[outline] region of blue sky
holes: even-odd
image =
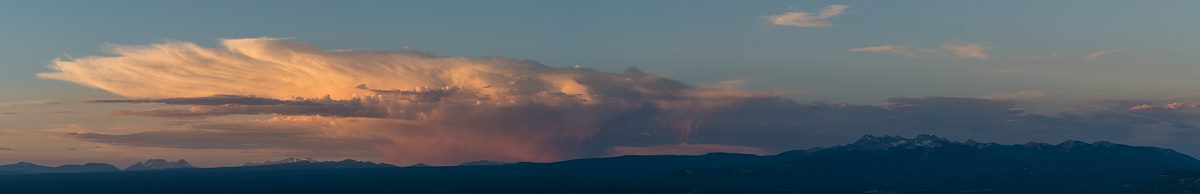
[[[118,114],[114,111],[154,109],[173,106],[148,104],[126,105],[83,103],[90,100],[147,97],[113,94],[137,88],[98,89],[87,87],[104,81],[66,81],[38,78],[37,74],[51,72],[54,59],[69,61],[88,56],[113,57],[104,48],[186,42],[219,49],[226,38],[266,45],[289,44],[271,39],[240,39],[272,36],[319,47],[326,50],[419,51],[441,56],[487,57],[492,56],[530,60],[556,68],[584,67],[617,74],[630,67],[702,88],[729,86],[752,93],[769,93],[806,103],[815,101],[888,107],[896,103],[888,98],[941,96],[1010,101],[1022,110],[1048,115],[1091,109],[1080,107],[1141,105],[1176,110],[1168,102],[1192,103],[1200,94],[1192,89],[1199,79],[1200,25],[1194,25],[1196,1],[1021,0],[1009,1],[859,1],[348,1],[333,3],[322,1],[15,1],[0,4],[0,113],[15,113],[0,117],[0,143],[0,147],[17,147],[10,158],[22,157],[54,163],[90,160],[104,160],[119,163],[157,157],[212,156],[196,160],[201,164],[237,164],[247,157],[227,150],[167,148],[65,138],[35,140],[29,138],[87,131],[110,134],[134,134],[161,129],[187,129],[207,126],[188,123],[294,120],[276,115],[256,115],[206,120],[145,118]],[[985,130],[941,136],[1014,142],[1079,138],[1167,146],[1191,146],[1184,140],[1165,138],[1175,130],[1117,122],[1109,132],[1087,135],[1058,131],[1030,135],[994,134]],[[772,19],[791,13],[816,15],[829,7],[845,6],[844,10],[821,20],[828,26],[781,25]],[[733,140],[705,140],[710,142],[674,142],[691,149],[726,148],[738,150],[776,151],[783,148],[744,144],[714,144]],[[1138,118],[1172,124],[1187,123],[1200,125],[1200,120],[1153,120],[1167,117],[1124,112]],[[258,150],[255,161],[286,155],[278,150]],[[87,154],[63,154],[63,149],[96,148]],[[366,158],[389,161],[413,161],[383,155]],[[1054,117],[1065,123],[1088,123],[1073,117]],[[861,134],[847,134],[823,139],[844,140]],[[523,155],[503,155],[517,159],[547,159]],[[798,146],[821,146],[830,142],[815,141]],[[559,70],[537,70],[526,74],[555,73]],[[625,150],[637,144],[613,144]],[[317,53],[335,58],[343,53]],[[569,84],[555,89],[578,90]]]

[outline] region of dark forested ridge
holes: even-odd
[[[1104,142],[1089,143],[1070,141],[1057,144],[1032,143],[1015,145],[951,141],[933,136],[924,135],[913,138],[865,136],[855,143],[836,147],[791,151],[772,156],[720,153],[692,156],[661,155],[582,159],[550,163],[521,163],[435,167],[396,167],[392,165],[354,161],[290,163],[240,167],[108,172],[0,175],[0,189],[6,193],[375,193],[708,193],[1130,193],[1167,190],[1160,187],[1183,191],[1196,185],[1172,184],[1180,177],[1195,181],[1198,173],[1187,174],[1173,169],[1200,169],[1200,162],[1189,156],[1167,149],[1131,146]],[[1165,178],[1164,172],[1176,172],[1173,178]]]

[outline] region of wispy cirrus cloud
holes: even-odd
[[[991,48],[987,44],[979,43],[942,43],[939,48],[933,49],[914,49],[906,46],[892,45],[884,45],[849,49],[853,52],[867,52],[914,58],[934,58],[951,57],[972,59],[979,60],[985,60],[989,58],[989,52]]]
[[[20,101],[4,102],[0,102],[0,107],[20,106],[33,105],[43,105],[56,104],[60,103],[52,100],[44,99],[46,100],[34,100]]]
[[[882,45],[880,46],[856,48],[849,50],[855,52],[867,52],[885,54],[898,56],[909,57],[918,57],[919,53],[923,53],[919,55],[935,54],[930,52],[937,52],[934,50],[913,50],[906,47],[894,45]]]
[[[949,52],[951,56],[981,60],[987,60],[989,55],[987,50],[991,49],[985,44],[979,43],[969,43],[965,44],[953,43],[944,43],[941,48]]]
[[[834,4],[823,8],[820,12],[815,14],[804,11],[789,11],[782,14],[766,17],[773,25],[783,26],[809,28],[828,28],[833,26],[828,20],[828,19],[842,14],[848,7],[848,6],[840,4]]]
[[[1200,103],[1192,102],[1189,103],[1185,102],[1169,102],[1165,103],[1155,104],[1150,103],[1144,104],[1140,104],[1130,107],[1126,110],[1133,111],[1140,111],[1163,110],[1191,110],[1200,109]]]
[[[1094,61],[1100,59],[1100,58],[1105,56],[1114,54],[1118,53],[1122,50],[1121,49],[1117,49],[1113,48],[1115,49],[1105,49],[1093,52],[1088,54],[1085,58],[1086,60],[1090,61]]]

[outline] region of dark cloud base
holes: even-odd
[[[956,138],[1008,142],[1043,141],[1060,141],[1070,139],[1105,140],[1166,146],[1196,152],[1185,148],[1200,145],[1187,140],[1200,137],[1194,122],[1200,115],[1187,111],[1126,111],[1122,107],[1141,102],[1108,102],[1087,111],[1066,112],[1055,115],[1025,114],[1010,101],[971,98],[929,97],[925,98],[895,98],[887,100],[885,106],[826,103],[802,103],[780,98],[767,98],[747,101],[735,107],[715,112],[689,134],[683,134],[663,123],[662,116],[671,111],[651,106],[633,109],[598,123],[598,130],[587,139],[581,141],[571,140],[548,144],[553,146],[572,147],[565,150],[570,157],[590,157],[610,155],[613,147],[644,147],[676,144],[682,141],[693,144],[734,145],[761,148],[774,152],[820,146],[836,145],[866,134],[896,134],[901,135],[934,134]],[[370,142],[345,143],[322,139],[305,138],[313,131],[276,129],[266,130],[238,125],[206,125],[197,129],[185,131],[160,131],[118,135],[104,134],[78,134],[79,138],[90,141],[133,146],[210,149],[289,148],[306,150],[349,151],[371,150]],[[279,104],[254,105],[242,103],[207,106],[226,108],[221,113],[210,115],[241,114],[318,115],[329,111],[281,108]],[[507,114],[534,115],[545,113],[547,109],[507,109]],[[567,112],[544,115],[546,119],[554,119],[554,114],[572,114]],[[142,113],[129,115],[162,116],[171,114],[148,114]],[[356,117],[352,113],[338,116]],[[189,105],[204,105],[210,103],[203,102]],[[191,101],[200,99],[177,99],[183,101]],[[527,132],[513,131],[517,135]],[[1145,139],[1139,137],[1161,137]]]

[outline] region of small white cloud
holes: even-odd
[[[1090,61],[1094,61],[1101,57],[1117,53],[1121,51],[1120,49],[1103,49],[1105,50],[1101,50],[1094,52],[1093,52],[1087,55],[1086,60]]]
[[[934,49],[912,49],[905,46],[890,45],[886,45],[849,49],[853,52],[867,52],[885,54],[912,58],[923,57],[928,58],[955,57],[982,60],[986,60],[989,56],[988,52],[990,47],[982,43],[943,43],[940,48]]]
[[[782,14],[770,16],[768,18],[771,23],[775,25],[782,26],[800,27],[809,28],[828,28],[833,25],[826,20],[829,18],[842,14],[848,6],[840,4],[833,4],[822,9],[819,13],[815,14],[803,11],[790,11]]]
[[[953,56],[973,59],[982,60],[986,60],[988,57],[988,52],[989,48],[986,44],[978,43],[961,44],[957,43],[942,43],[942,49],[947,50]]]

